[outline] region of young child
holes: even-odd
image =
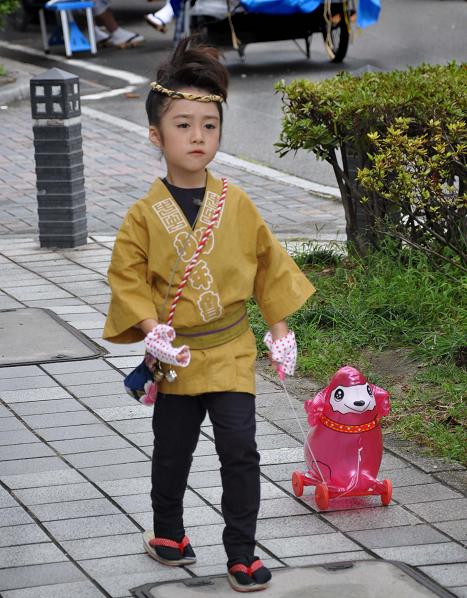
[[[153,417],[154,445],[151,498],[154,514],[154,531],[144,533],[144,546],[151,557],[169,566],[194,564],[196,557],[185,531],[183,520],[183,500],[193,456],[206,412],[212,422],[216,449],[221,463],[222,511],[225,522],[223,541],[227,556],[228,579],[235,590],[251,591],[265,588],[272,574],[254,554],[256,526],[260,499],[259,457],[255,440],[255,339],[248,325],[245,303],[253,295],[271,329],[265,338],[274,366],[292,375],[297,354],[293,332],[289,332],[285,319],[303,304],[315,290],[271,232],[243,190],[212,175],[205,167],[213,160],[220,143],[222,120],[222,104],[227,98],[228,75],[214,48],[190,46],[187,38],[179,44],[169,62],[161,66],[146,102],[150,141],[163,152],[167,168],[166,178],[156,180],[146,196],[129,209],[116,240],[108,275],[113,294],[103,337],[115,343],[130,343],[145,339],[147,351],[159,360],[166,377],[160,381]],[[203,234],[211,224],[211,231],[177,303],[172,328],[164,323],[180,282]],[[218,206],[227,185],[224,206]],[[212,225],[215,210],[219,218]],[[178,374],[174,382],[172,369]]]

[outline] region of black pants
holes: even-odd
[[[152,464],[152,487],[151,496],[154,515],[154,529],[156,536],[178,539],[184,536],[183,513],[183,499],[194,452],[199,438],[201,424],[207,412],[213,425],[216,450],[220,459],[223,491],[222,498],[222,511],[226,525],[223,534],[223,540],[228,559],[243,555],[254,556],[256,526],[260,497],[259,460],[256,444],[255,398],[252,394],[232,392],[219,392],[193,396],[160,394],[155,404],[153,417],[154,449]]]

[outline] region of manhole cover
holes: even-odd
[[[48,362],[55,361],[94,358],[106,354],[106,350],[98,345],[60,318],[50,310],[38,308],[21,308],[23,309],[0,310],[0,367]]]
[[[273,579],[267,591],[267,598],[303,598],[307,596],[321,596],[353,598],[373,598],[377,596],[397,596],[397,598],[414,598],[453,597],[452,593],[444,589],[430,578],[402,562],[376,561],[362,561],[296,568],[276,569],[273,573]],[[136,598],[221,598],[233,598],[234,593],[225,576],[208,577],[187,580],[149,584],[130,590]]]

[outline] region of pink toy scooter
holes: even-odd
[[[309,470],[305,473],[294,471],[292,478],[292,486],[296,496],[301,496],[305,486],[315,486],[315,502],[322,511],[329,507],[329,499],[341,496],[357,496],[380,495],[382,504],[389,505],[392,495],[392,482],[388,479],[381,481],[377,479],[382,457],[382,436],[380,422],[381,417],[388,415],[390,408],[389,393],[381,388],[369,383],[363,375],[353,367],[345,366],[338,370],[327,387],[320,391],[314,398],[305,402],[305,409],[308,414],[308,422],[311,427],[305,445],[305,460]]]

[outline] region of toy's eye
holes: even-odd
[[[373,396],[373,392],[370,386],[371,385],[367,385],[367,391],[370,396]]]
[[[337,388],[334,394],[334,397],[336,401],[338,401],[342,400],[344,396],[344,392],[342,388]]]

